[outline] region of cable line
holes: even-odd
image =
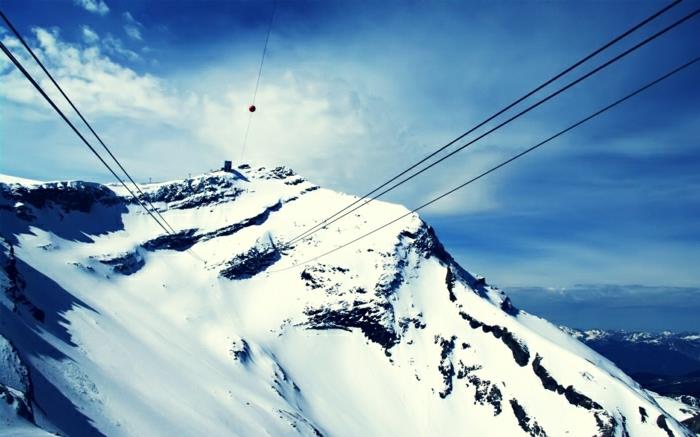
[[[275,273],[289,270],[310,263],[346,247],[371,235],[434,203],[444,198],[507,165],[581,125],[597,117],[624,102],[685,69],[700,61],[700,55],[621,98],[573,124],[542,141],[517,154],[473,178],[463,183],[404,214],[356,238],[337,247],[312,258],[306,260],[278,270],[271,271],[268,273]]]
[[[408,168],[399,173],[342,209],[336,212],[322,221],[293,238],[290,242],[293,242],[309,233],[313,231],[335,217],[373,194],[434,156],[441,152],[455,143],[513,107],[531,96],[555,81],[637,30],[658,17],[670,9],[680,4],[681,0],[676,0],[653,14],[600,47],[546,81],[536,87],[510,104],[495,113],[462,134],[428,155]]]
[[[249,109],[249,115],[246,129],[245,131],[241,154],[241,161],[243,158],[246,147],[253,114],[255,112],[256,108],[255,104],[258,91],[267,49],[275,14],[277,5],[277,0],[273,0],[273,6],[268,27],[257,76],[253,96],[252,103]]]
[[[365,197],[355,201],[350,205],[358,205],[348,211],[349,206],[344,209],[346,212],[331,220],[326,220],[325,225],[317,224],[317,225],[289,241],[286,245],[291,245],[298,241],[305,239],[348,215],[412,179],[471,145],[543,104],[572,87],[635,51],[700,13],[700,8],[687,15],[605,62],[592,70],[523,110],[482,134],[439,159],[433,162],[416,172],[368,199]],[[367,199],[359,205],[356,204],[365,199]],[[389,183],[384,183],[382,187],[387,185]]]
[[[332,223],[340,219],[359,208],[355,208],[337,219],[330,222],[330,220],[368,197],[387,185],[442,151],[467,135],[473,132],[506,111],[566,74],[604,50],[680,3],[681,0],[677,0],[663,8],[615,38],[553,77],[507,106],[473,127],[469,130],[395,176],[384,183],[342,209],[290,240],[289,245],[310,235]],[[374,200],[394,188],[393,186],[391,189],[380,194],[367,201],[361,206]]]
[[[124,167],[103,141],[90,124],[74,104],[44,65],[29,46],[21,35],[2,11],[0,11],[0,15],[10,29],[15,35],[48,77],[54,85],[87,127],[118,166],[136,188],[143,198],[158,216],[168,227],[172,233],[176,232],[155,207]]]
[[[167,234],[171,233],[152,213],[131,190],[125,183],[121,177],[116,173],[87,140],[45,92],[31,75],[7,48],[0,39],[0,48],[5,54],[24,75],[51,106],[61,117],[78,136],[100,161],[114,176],[129,193],[159,225]]]

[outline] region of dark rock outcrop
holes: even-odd
[[[692,432],[697,433],[695,434],[700,434],[700,414],[685,420],[681,423],[684,425]]]
[[[34,424],[34,416],[29,402],[25,398],[22,393],[0,384],[0,401],[5,403],[16,412],[17,415]]]
[[[666,432],[669,437],[674,437],[674,433],[670,430],[666,421],[666,417],[663,415],[659,415],[656,421],[657,426]]]
[[[189,249],[200,241],[207,241],[214,238],[231,235],[245,228],[252,226],[258,226],[264,223],[269,217],[271,213],[280,210],[283,202],[278,202],[273,205],[264,209],[261,213],[238,222],[207,233],[197,234],[197,229],[188,229],[180,231],[176,233],[163,235],[142,244],[144,248],[151,251],[160,250],[171,250],[184,251]]]
[[[17,261],[14,250],[14,245],[8,243],[9,249],[7,255],[2,254],[0,257],[1,265],[9,281],[8,287],[4,287],[4,292],[7,297],[14,306],[13,311],[18,312],[23,308],[36,320],[40,322],[45,322],[45,312],[39,308],[29,299],[25,293],[26,282],[19,272],[17,265]]]
[[[441,359],[439,363],[438,368],[443,378],[444,388],[439,392],[439,396],[443,399],[450,395],[453,389],[453,384],[452,380],[455,375],[454,366],[451,359],[452,354],[455,347],[456,336],[452,336],[449,340],[440,336],[436,336],[435,343],[439,345],[441,349],[441,354],[440,352]]]
[[[267,221],[271,213],[281,210],[282,202],[278,202],[273,205],[266,208],[260,213],[252,217],[244,219],[240,222],[234,224],[200,236],[203,241],[218,237],[231,235],[245,228],[252,226],[257,226],[261,225]]]
[[[0,335],[0,404],[4,404],[8,408],[16,415],[30,422],[35,424],[33,406],[33,386],[29,371],[13,343],[8,340],[4,336]]]
[[[0,197],[8,201],[25,203],[39,209],[51,206],[59,207],[63,212],[79,211],[86,213],[90,212],[95,204],[100,203],[107,205],[112,205],[123,202],[120,197],[106,186],[100,184],[78,181],[74,182],[54,182],[31,186],[0,184]]]
[[[597,411],[593,414],[598,428],[598,437],[617,437],[616,429],[618,424],[614,417],[608,413],[604,411]],[[621,434],[625,437],[624,435],[626,431],[624,423],[623,428]]]
[[[291,169],[287,167],[282,166],[278,166],[264,173],[260,177],[263,179],[277,179],[281,180],[289,177],[296,176],[296,173]]]
[[[463,319],[468,321],[470,326],[474,329],[481,328],[483,332],[490,333],[495,337],[499,339],[510,349],[517,364],[523,367],[529,362],[530,354],[527,346],[516,339],[515,337],[507,328],[496,325],[488,325],[477,320],[462,311],[460,315]]]
[[[232,342],[232,345],[230,351],[234,359],[244,364],[250,360],[251,356],[251,352],[249,344],[243,339],[239,339]]]
[[[511,300],[510,297],[506,297],[502,302],[500,306],[501,310],[502,310],[508,314],[515,316],[519,313],[519,310],[513,305]]]
[[[496,384],[488,380],[482,379],[474,373],[483,367],[477,365],[467,366],[460,360],[457,367],[456,377],[460,380],[466,379],[468,383],[467,386],[473,386],[475,390],[474,395],[474,402],[483,405],[490,404],[493,408],[493,413],[495,417],[502,413],[502,401],[503,397],[501,391]]]
[[[532,437],[545,437],[548,435],[546,433],[536,421],[531,419],[527,414],[525,410],[518,402],[514,397],[510,402],[511,407],[520,427]]]
[[[137,250],[132,252],[128,252],[122,255],[116,257],[105,259],[100,259],[99,262],[105,265],[110,266],[115,273],[126,275],[130,275],[137,272],[145,265],[145,261],[142,255]]]
[[[558,394],[563,395],[571,405],[578,406],[590,410],[602,410],[602,407],[597,403],[588,397],[576,391],[574,387],[570,385],[565,388],[555,380],[541,363],[542,359],[541,355],[537,355],[533,361],[532,366],[534,372],[538,377],[542,383],[543,387],[548,390],[557,392]]]
[[[640,414],[641,422],[644,423],[647,421],[648,414],[645,408],[640,406],[639,409]]]
[[[570,404],[593,412],[600,437],[612,437],[616,435],[616,431],[618,424],[615,418],[603,409],[602,406],[585,395],[579,392],[571,385],[564,387],[556,381],[541,363],[542,359],[541,355],[536,355],[532,365],[533,370],[540,380],[544,388],[564,396]]]
[[[143,248],[150,251],[161,250],[168,250],[185,251],[189,249],[197,243],[201,237],[195,235],[197,229],[188,229],[175,233],[162,235],[146,242],[142,244]]]
[[[71,241],[92,242],[92,236],[105,234],[123,229],[122,215],[128,211],[125,200],[107,187],[100,184],[77,181],[73,182],[55,182],[24,186],[25,185],[0,183],[0,234],[8,241],[14,244],[18,243],[17,235],[33,233],[32,226]]]
[[[451,302],[455,302],[456,301],[456,297],[454,293],[455,280],[455,276],[450,267],[449,268],[448,266],[445,280],[448,292],[449,298]]]
[[[224,269],[220,271],[220,276],[233,280],[249,278],[262,272],[282,258],[280,253],[268,235],[257,242],[252,248],[245,252],[234,257],[226,264]]]
[[[327,307],[306,310],[305,314],[309,317],[307,326],[312,329],[339,329],[350,330],[354,328],[360,329],[363,334],[371,341],[377,343],[387,351],[399,342],[398,334],[383,321],[388,313],[394,314],[389,303],[361,303],[339,307]]]
[[[234,200],[245,191],[241,188],[237,187],[238,179],[229,175],[221,175],[214,174],[195,179],[189,179],[182,182],[175,182],[163,185],[156,190],[146,193],[146,199],[152,203],[163,202],[168,203],[168,209],[190,209],[223,202]]]

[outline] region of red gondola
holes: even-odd
[[[249,113],[250,111],[251,113],[256,111],[256,106],[254,105],[250,105],[248,109],[249,109]]]

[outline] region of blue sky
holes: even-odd
[[[360,194],[457,135],[662,6],[662,2],[469,2],[279,1],[246,154],[241,158],[241,143],[272,3],[267,1],[218,2],[77,0],[73,1],[0,1],[1,8],[37,48],[69,92],[138,180],[181,178],[217,167],[223,159],[241,159],[263,164],[285,164],[328,188]],[[663,293],[659,287],[700,287],[700,222],[700,134],[700,70],[696,66],[423,213],[452,253],[467,268],[506,288],[520,286],[565,289],[581,284],[650,285],[638,293]],[[386,197],[412,207],[542,139],[699,53],[700,17],[695,19],[469,149]],[[3,58],[0,62],[0,172],[29,178],[111,180],[77,140]],[[688,0],[568,78],[574,78],[700,5]],[[24,59],[28,59],[5,32],[1,36]]]

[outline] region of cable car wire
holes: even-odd
[[[402,215],[362,235],[335,248],[316,256],[282,269],[271,271],[268,273],[275,273],[284,271],[308,264],[357,242],[385,228],[446,197],[507,165],[557,138],[578,127],[650,88],[700,61],[700,55],[641,87],[597,111],[538,143],[502,162],[477,176],[472,178],[461,184]]]
[[[681,0],[677,0],[663,8],[583,58],[526,94],[481,122],[456,138],[390,179],[374,189],[360,198],[352,202],[347,206],[333,214],[311,228],[294,237],[288,244],[292,244],[300,239],[304,239],[315,232],[355,211],[360,208],[355,208],[335,220],[330,220],[353,206],[361,202],[387,185],[410,171],[484,125],[495,118],[566,74],[582,64],[604,50],[680,3]],[[359,207],[372,201],[391,190],[391,189],[371,198]]]
[[[670,9],[680,4],[681,0],[676,0],[653,14],[631,28],[624,32],[546,81],[505,107],[498,111],[459,136],[444,145],[374,189],[351,203],[345,207],[293,238],[290,242],[293,242],[300,238],[305,238],[306,234],[314,233],[316,228],[321,227],[330,220],[373,194],[390,183],[397,179],[441,152],[469,134],[476,130],[521,102],[547,86],[619,41],[658,17]]]
[[[9,50],[0,39],[0,48],[5,54],[15,65],[39,92],[50,105],[79,137],[84,143],[130,194],[166,233],[171,234],[171,232],[161,223],[138,197],[131,190],[124,181],[99,154],[95,149],[85,138],[75,126],[46,93],[21,63]]]
[[[680,4],[681,0],[677,0],[664,7],[595,50],[533,89],[511,103],[490,116],[457,137],[383,183],[361,197],[352,202],[342,209],[329,216],[320,222],[293,238],[290,243],[297,241],[297,239],[303,238],[308,234],[315,232],[316,228],[321,227],[326,223],[353,206],[361,202],[389,184],[451,146],[458,141],[465,137],[494,119],[565,75],[634,32],[660,16],[672,8]]]
[[[268,27],[257,76],[251,105],[249,108],[249,115],[247,125],[244,136],[244,139],[241,152],[241,161],[245,153],[248,137],[253,115],[256,109],[255,105],[261,77],[269,40],[277,6],[277,0],[273,0],[273,6]]]
[[[14,26],[4,13],[0,10],[0,16],[40,67],[65,99],[109,155],[131,182],[142,197],[168,228],[174,233],[176,232],[155,207],[131,176],[93,128],[74,104],[54,78]]]
[[[290,245],[307,238],[341,219],[419,175],[494,132],[543,104],[572,87],[616,62],[690,19],[700,13],[699,8],[624,51],[542,99],[504,121],[437,160],[429,164],[416,172],[394,184],[388,188],[369,198],[365,196],[355,201],[336,214],[334,219],[327,219],[287,242]],[[397,178],[396,177],[380,187],[384,187]],[[363,203],[356,205],[364,199]],[[357,206],[349,210],[353,205]],[[338,216],[341,211],[345,212]],[[410,171],[406,170],[402,174]]]

